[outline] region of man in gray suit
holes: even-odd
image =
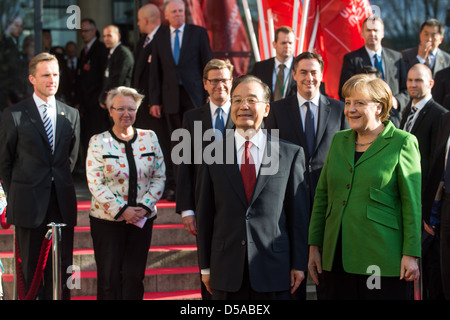
[[[406,77],[407,73],[404,61],[400,52],[389,49],[381,45],[381,42],[384,37],[384,24],[381,18],[372,16],[364,20],[362,27],[362,36],[366,42],[363,47],[344,55],[339,85],[339,95],[341,100],[343,99],[341,93],[342,87],[346,81],[354,75],[365,66],[373,66],[379,69],[382,74],[382,79],[385,80],[390,87],[395,98],[393,106],[399,110],[403,110],[409,101],[409,98],[406,87]]]
[[[433,18],[427,20],[421,25],[419,39],[420,37],[420,42],[418,46],[401,51],[404,59],[407,72],[414,64],[421,63],[427,65],[432,71],[433,79],[437,72],[450,66],[450,54],[438,48],[444,38],[445,29],[443,25],[439,20]]]
[[[203,281],[214,299],[258,300],[277,299],[290,299],[290,293],[294,293],[304,279],[308,254],[307,239],[309,203],[304,176],[304,153],[301,147],[274,139],[261,128],[263,119],[269,113],[270,89],[257,77],[246,75],[237,79],[232,88],[231,117],[237,128],[219,142],[210,145],[215,152],[217,161],[210,161],[208,154],[204,154],[205,161],[200,170],[196,191],[197,198],[196,207],[199,260]]]
[[[7,197],[7,222],[15,226],[16,237],[21,260],[25,290],[29,291],[40,254],[41,246],[48,229],[47,224],[52,222],[67,224],[62,229],[61,243],[62,299],[70,299],[70,292],[66,285],[69,276],[66,272],[68,266],[72,265],[73,247],[73,233],[77,218],[77,200],[71,172],[76,162],[79,144],[80,122],[78,111],[56,100],[55,95],[58,89],[59,79],[58,59],[49,53],[40,53],[30,61],[29,79],[34,87],[34,93],[32,97],[4,110],[0,132],[0,174]],[[52,299],[52,269],[51,257],[48,258],[41,289],[37,294],[39,299]]]

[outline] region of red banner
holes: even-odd
[[[359,48],[364,45],[364,41],[361,35],[363,20],[373,14],[368,0],[313,0],[311,3],[308,18],[308,25],[306,33],[309,41],[305,41],[305,49],[309,47],[311,33],[316,14],[316,10],[319,10],[319,24],[315,41],[314,51],[322,55],[325,63],[324,77],[325,89],[327,94],[331,97],[339,99],[338,95],[339,79],[344,55]]]
[[[286,26],[290,27],[294,29],[293,22],[294,0],[290,1],[282,0],[261,0],[262,6],[262,12],[264,16],[264,24],[262,24],[261,16],[259,22],[259,49],[261,61],[274,56],[274,53],[270,51],[272,39],[271,41],[270,37],[270,18],[269,13],[270,11],[272,16],[273,22],[273,32],[278,28],[282,26]],[[299,32],[302,12],[301,7],[301,1],[299,1],[299,6],[297,14],[297,35]],[[266,40],[268,55],[265,52],[264,43],[264,39],[262,31],[264,25],[266,32]],[[296,48],[294,52],[296,52]]]

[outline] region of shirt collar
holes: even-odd
[[[287,70],[291,70],[290,69],[292,65],[293,60],[293,56],[291,56],[287,61],[283,62],[280,62],[275,56],[275,70],[278,70],[278,68],[280,64],[284,64],[285,65]]]
[[[413,105],[417,108],[417,111],[420,111],[428,102],[432,97],[432,96],[433,95],[429,94],[426,96],[416,104]]]
[[[371,60],[373,58],[374,54],[377,54],[380,58],[382,54],[382,46],[380,46],[380,48],[376,51],[374,51],[366,47],[365,48]]]
[[[261,127],[257,132],[249,141],[258,148],[258,150],[262,151],[264,149],[266,140],[266,136]],[[234,136],[235,134],[236,149],[239,150],[244,147],[244,143],[247,141],[236,129]]]
[[[177,29],[182,33],[184,32],[185,24],[182,25],[182,26]],[[176,29],[174,27],[170,26],[170,31],[172,35],[173,33]]]
[[[223,111],[224,114],[227,115],[229,114],[231,106],[231,103],[229,99],[228,101],[224,103],[221,107]],[[219,108],[219,106],[215,105],[210,99],[210,107],[211,115],[214,116],[216,112],[217,108]]]
[[[312,99],[308,100],[307,100],[301,96],[299,92],[297,90],[297,97],[299,105],[299,106],[303,106],[304,103],[308,101],[311,101],[315,106],[319,106],[320,94],[321,93],[317,93]]]
[[[52,108],[56,108],[56,100],[54,96],[50,97],[49,102],[46,102],[36,95],[36,93],[33,93],[33,97],[34,101],[36,104],[38,108],[45,104]]]

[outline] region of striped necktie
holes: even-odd
[[[44,104],[43,107],[43,121],[44,127],[53,153],[54,148],[53,133],[53,127],[52,122],[48,113],[48,105]]]
[[[414,105],[413,107],[412,105],[411,110],[407,118],[405,125],[404,130],[408,132],[411,132],[412,127],[413,123],[413,120],[414,116],[418,109]]]

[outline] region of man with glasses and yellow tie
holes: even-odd
[[[78,111],[54,99],[59,83],[59,66],[56,57],[47,53],[41,53],[33,58],[29,67],[29,80],[35,89],[32,97],[5,109],[0,130],[0,175],[7,197],[7,222],[15,226],[18,249],[17,255],[22,261],[22,270],[25,290],[25,294],[29,291],[37,266],[44,237],[49,229],[47,225],[53,222],[66,224],[61,230],[61,241],[62,299],[70,299],[70,292],[66,285],[68,276],[66,272],[68,266],[72,265],[73,247],[73,233],[77,218],[77,205],[75,188],[71,173],[75,165],[79,146],[80,121]],[[36,294],[39,299],[52,299],[53,288],[51,254],[49,256],[43,276],[43,281]]]

